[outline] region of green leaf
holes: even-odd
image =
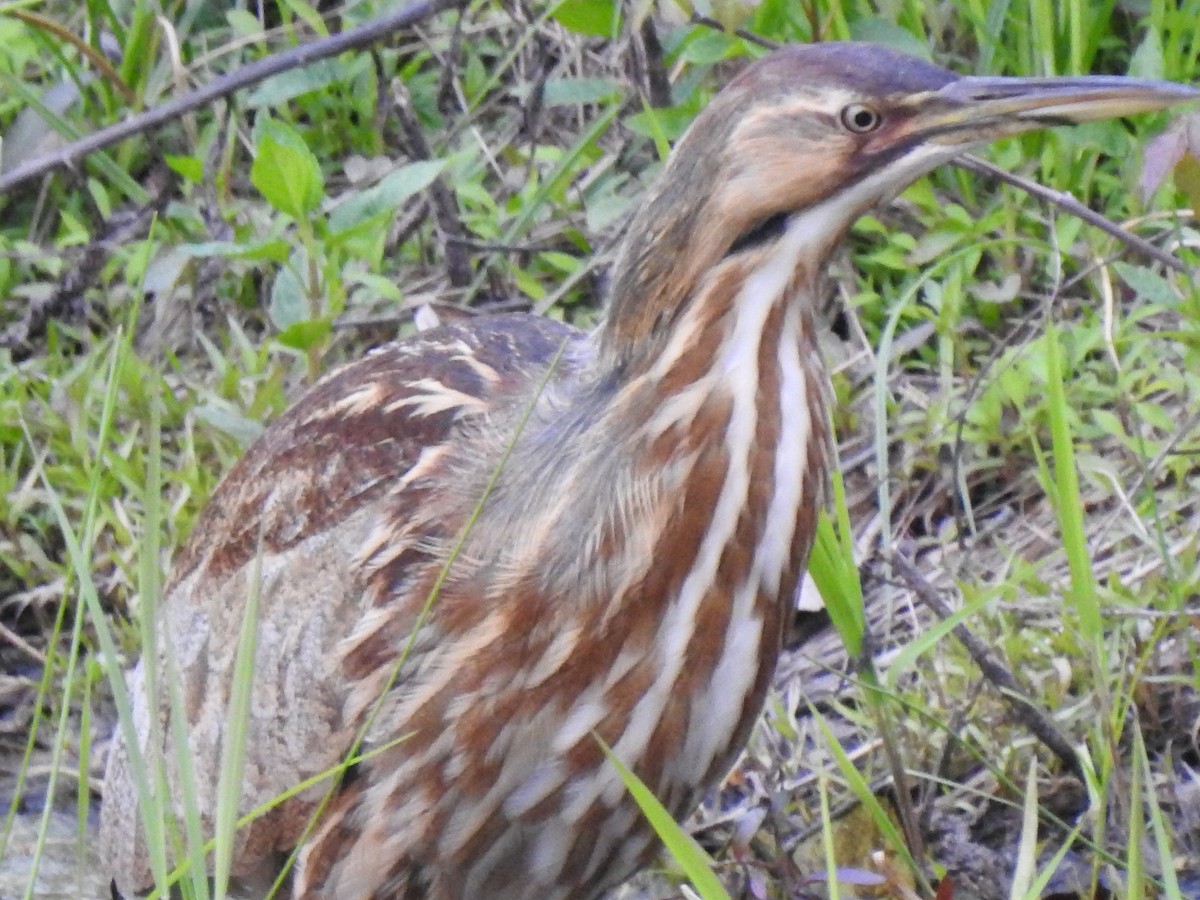
[[[615,0],[564,0],[551,15],[553,19],[570,31],[580,35],[598,37],[614,37],[620,32],[620,17]]]
[[[329,229],[332,234],[341,234],[387,211],[393,211],[404,202],[430,185],[446,166],[446,160],[432,160],[410,163],[393,172],[369,189],[351,194],[342,199],[329,215]]]
[[[1015,855],[1015,863],[1010,892],[1010,897],[1015,899],[1030,896],[1030,888],[1036,872],[1038,847],[1038,815],[1039,811],[1037,781],[1037,760],[1032,756],[1029,761],[1023,810],[1022,823],[1019,835],[1019,842]]]
[[[164,160],[171,169],[189,181],[197,183],[203,180],[203,162],[199,157],[182,155],[168,155],[164,155]]]
[[[544,251],[537,256],[540,260],[565,275],[571,275],[578,271],[582,262],[576,257],[566,253],[555,251]]]
[[[278,106],[303,95],[322,90],[335,83],[348,79],[352,75],[346,63],[336,59],[315,62],[303,68],[289,71],[266,79],[247,95],[246,104],[250,107]]]
[[[621,185],[614,180],[592,195],[587,197],[585,206],[587,227],[591,231],[599,233],[621,220],[629,211],[634,201],[632,197],[620,192]]]
[[[324,195],[324,182],[318,161],[299,134],[289,126],[276,120],[267,119],[259,130],[256,152],[250,175],[253,184],[274,208],[296,219],[307,216],[318,207]]]
[[[251,37],[260,38],[263,34],[264,29],[257,17],[245,10],[234,9],[226,12],[225,17],[234,35],[241,38]]]
[[[621,89],[616,80],[605,78],[559,78],[547,80],[542,98],[545,106],[577,105],[596,103],[619,97]]]
[[[1189,155],[1180,160],[1175,169],[1174,176],[1175,187],[1187,198],[1193,209],[1200,209],[1200,158],[1194,155]],[[1200,132],[1200,124],[1193,126],[1193,131]]]
[[[1179,306],[1180,299],[1172,286],[1165,278],[1150,269],[1116,260],[1113,265],[1120,276],[1141,298],[1152,303],[1172,308]]]
[[[283,345],[296,350],[306,351],[319,346],[328,338],[332,331],[332,323],[325,319],[311,319],[304,321],[297,322],[284,329],[278,336],[278,341]]]
[[[1110,410],[1098,407],[1090,411],[1092,419],[1102,432],[1122,440],[1128,440],[1128,434],[1120,418]]]
[[[363,295],[369,295],[372,300],[381,299],[397,303],[403,300],[404,294],[392,278],[367,272],[358,272],[348,279],[353,284],[359,287]]]
[[[183,254],[193,257],[217,257],[252,260],[264,260],[282,263],[288,259],[291,249],[287,242],[281,239],[274,239],[256,243],[244,244],[228,241],[211,241],[182,245],[179,249]]]
[[[215,845],[213,875],[216,897],[224,897],[229,884],[233,864],[239,806],[247,750],[251,703],[253,693],[255,652],[258,637],[260,592],[262,584],[261,550],[253,562],[251,582],[243,600],[242,619],[234,666],[235,674],[226,712],[224,739],[221,748],[221,763],[217,794],[218,799],[213,841]]]
[[[660,155],[664,160],[669,147],[667,143],[680,137],[695,118],[697,111],[689,105],[656,109],[648,107],[642,111],[626,118],[624,125],[632,132],[655,140]]]
[[[1150,27],[1130,60],[1128,75],[1135,78],[1152,79],[1161,79],[1165,77],[1165,68],[1162,43],[1158,30],[1154,27]]]
[[[1156,791],[1152,789],[1145,792],[1158,863],[1156,867],[1161,874],[1163,885],[1162,896],[1169,900],[1175,900],[1184,896],[1175,868],[1175,853],[1172,848],[1172,823],[1164,814]],[[1136,743],[1134,769],[1145,773],[1139,781],[1152,784],[1160,777],[1152,767],[1146,750],[1142,731],[1135,720],[1134,724]],[[1131,839],[1130,854],[1136,852]],[[1131,807],[1136,810],[1142,808],[1139,804]]]
[[[280,332],[284,332],[291,326],[297,323],[310,321],[310,310],[304,287],[292,266],[286,266],[278,270],[271,292],[269,307],[269,315],[272,322]]]
[[[744,46],[740,39],[730,37],[723,32],[705,29],[699,31],[695,37],[687,42],[680,50],[678,56],[679,60],[701,65],[710,65],[732,56],[739,55]]]
[[[927,60],[931,60],[931,53],[928,46],[906,29],[885,19],[874,17],[866,17],[850,24],[851,39],[878,44]]]
[[[260,436],[264,430],[262,424],[244,415],[230,404],[222,400],[212,400],[196,407],[194,411],[197,418],[239,441],[243,445],[247,445]]]
[[[301,0],[281,0],[282,5],[286,7],[318,35],[323,37],[328,35],[328,30],[319,12],[311,5]]]

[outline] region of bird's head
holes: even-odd
[[[1179,84],[1114,77],[1017,78],[962,76],[898,52],[861,42],[787,46],[754,63],[717,95],[679,141],[657,187],[635,215],[616,264],[606,341],[628,348],[648,342],[688,305],[719,266],[744,254],[756,254],[786,236],[798,246],[797,268],[810,268],[814,278],[854,220],[940,164],[973,147],[1024,131],[1161,109],[1177,102],[1200,99],[1200,90]]]

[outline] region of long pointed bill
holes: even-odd
[[[1200,89],[1176,83],[1105,76],[1050,78],[967,77],[952,82],[929,97],[928,111],[918,115],[913,123],[916,130],[943,144],[975,143],[1038,128],[1118,117],[1163,109],[1178,103],[1200,100]]]

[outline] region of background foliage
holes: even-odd
[[[596,320],[613,241],[675,139],[721,83],[770,42],[855,39],[883,42],[963,72],[1005,74],[1127,73],[1195,83],[1200,75],[1199,0],[1002,0],[715,3],[685,10],[646,3],[476,1],[372,47],[284,74],[89,159],[84,165],[0,197],[0,730],[10,811],[3,856],[18,875],[54,843],[54,820],[40,809],[75,809],[63,842],[86,847],[112,713],[104,670],[137,657],[139,592],[153,591],[219,476],[270,419],[320,373],[414,327],[414,315],[529,308],[588,327]],[[1185,894],[1200,848],[1196,802],[1196,442],[1200,298],[1195,279],[1128,253],[1120,242],[1016,190],[945,168],[860,225],[831,282],[826,353],[834,368],[853,553],[867,584],[882,677],[871,693],[839,679],[826,697],[816,676],[838,653],[820,642],[788,658],[771,711],[732,785],[695,822],[727,882],[755,896],[825,891],[837,865],[848,882],[868,873],[899,897],[914,876],[869,861],[869,850],[889,845],[881,812],[859,849],[828,812],[856,795],[851,756],[877,789],[900,758],[914,783],[890,801],[918,800],[924,835],[888,852],[915,857],[926,878],[949,874],[963,896],[991,896],[958,850],[979,847],[997,867],[991,887],[1017,896],[1069,870],[1083,879],[1075,896]],[[205,0],[0,2],[0,171],[267,55],[373,19],[386,2],[223,4]],[[993,162],[1077,198],[1196,267],[1195,161],[1144,198],[1138,187],[1143,147],[1167,122],[1163,115],[1020,137],[990,151]],[[1079,778],[1033,742],[958,643],[883,568],[896,547],[919,560],[923,578],[956,601],[959,622],[979,634],[1084,754]],[[808,831],[819,836],[818,863],[795,849]]]

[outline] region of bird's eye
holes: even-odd
[[[871,107],[861,104],[850,104],[841,111],[841,122],[846,129],[854,133],[861,134],[870,132],[879,127],[882,121],[881,113]]]

